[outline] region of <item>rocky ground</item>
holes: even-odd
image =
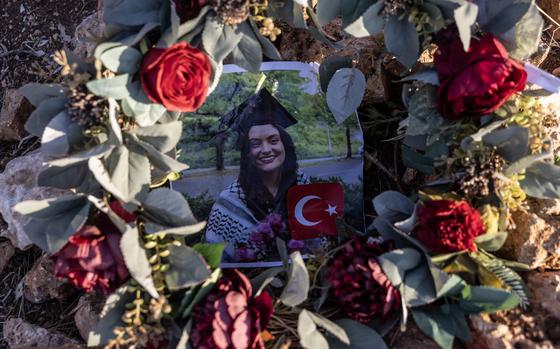
[[[53,52],[64,47],[76,50],[81,54],[87,54],[87,29],[96,23],[97,0],[0,0],[0,348],[31,347],[43,346],[65,348],[78,347],[96,319],[102,301],[94,295],[84,295],[52,276],[52,263],[31,245],[22,232],[23,220],[12,215],[9,207],[22,200],[57,195],[56,191],[36,187],[36,179],[42,160],[38,152],[39,140],[26,135],[22,126],[32,107],[14,90],[28,82],[56,81],[59,69],[53,60]],[[524,262],[539,267],[538,271],[523,275],[535,300],[528,309],[511,311],[491,316],[478,316],[471,319],[474,341],[466,347],[474,349],[560,348],[560,270],[560,229],[560,206],[558,202],[550,202],[541,207],[534,207],[531,214],[518,218],[519,240],[511,242],[509,254]],[[382,42],[379,38],[344,39],[348,47],[341,53],[360,58],[359,66],[368,77],[365,106],[361,111],[366,137],[366,203],[380,191],[390,188],[404,190],[415,183],[415,174],[399,166],[397,142],[381,142],[394,134],[400,112],[392,102],[400,97],[400,87],[393,83],[401,69],[395,61],[384,54]],[[560,24],[560,3],[556,0],[538,0],[539,4],[550,16],[539,54],[532,61],[560,77]],[[286,60],[320,61],[332,52],[312,39],[306,32],[283,27],[284,33],[278,44]],[[394,348],[437,349],[417,328],[411,328],[405,333],[394,332],[389,340]],[[334,38],[342,39],[335,23],[326,29]],[[78,27],[79,40],[74,35]]]

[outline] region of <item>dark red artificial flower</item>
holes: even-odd
[[[140,75],[143,88],[150,100],[155,103],[162,104],[168,111],[189,112],[195,111],[206,101],[211,73],[210,59],[204,53],[185,42],[179,42],[166,49],[153,47],[149,50],[143,61]]]
[[[475,237],[485,233],[485,225],[478,211],[472,207],[465,201],[439,200],[433,200],[425,203],[419,207],[419,223],[415,230],[416,237],[429,251],[436,253],[448,253],[465,250],[470,251],[476,251],[476,246],[474,242]]]
[[[485,34],[480,38],[471,40],[469,51],[465,52],[460,38],[455,28],[445,30],[437,35],[435,40],[438,46],[434,61],[440,82],[437,92],[437,109],[445,117],[451,119],[458,119],[466,117],[476,117],[486,115],[495,111],[507,101],[514,93],[524,90],[527,78],[527,74],[522,65],[509,57],[508,52],[496,37],[490,34]]]
[[[267,292],[262,292],[258,297],[254,298],[251,283],[245,275],[236,270],[228,272],[221,278],[208,296],[193,309],[192,317],[193,321],[193,328],[190,334],[193,348],[202,349],[264,349],[265,347],[261,334],[267,326],[273,311],[272,306],[272,299]]]
[[[112,211],[128,224],[136,219],[136,215],[126,210],[119,201],[115,200],[108,203]]]
[[[56,277],[68,279],[73,285],[86,291],[98,290],[104,294],[109,294],[128,280],[129,276],[120,248],[121,234],[116,231],[102,231],[94,226],[84,226],[70,238],[63,248],[52,256],[55,262],[54,271]]]
[[[331,293],[333,300],[339,304],[344,312],[351,318],[362,323],[366,323],[376,318],[386,319],[400,310],[401,306],[401,298],[398,291],[384,273],[377,259],[378,256],[393,249],[393,242],[381,242],[372,238],[355,238],[344,246],[342,250],[336,254],[330,262],[326,276],[331,285]]]
[[[185,22],[194,18],[197,17],[202,7],[208,4],[208,0],[174,0],[176,11],[181,20],[181,22]]]

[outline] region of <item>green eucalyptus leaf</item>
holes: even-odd
[[[307,25],[304,16],[304,10],[303,6],[292,1],[278,0],[268,0],[270,13],[273,18],[285,21],[289,25],[294,28],[299,28],[306,29]]]
[[[206,243],[198,243],[191,247],[195,250],[202,255],[208,264],[211,269],[215,269],[219,268],[221,261],[223,252],[225,248],[225,243],[217,243],[219,244],[213,243],[212,244]]]
[[[353,22],[348,25],[344,27],[344,31],[349,34],[355,37],[360,38],[380,34],[382,33],[385,22],[385,17],[381,12],[385,4],[385,1],[378,1],[378,2],[369,7],[364,13]]]
[[[436,103],[436,87],[431,85],[425,85],[411,97],[408,110],[409,114],[408,123],[406,134],[410,136],[415,136],[435,133],[444,123],[444,119],[437,110]]]
[[[248,23],[243,23],[238,26],[238,30],[242,35],[238,44],[233,50],[231,54],[233,63],[253,73],[259,73],[263,57],[263,51],[260,43]]]
[[[98,321],[89,333],[87,341],[88,346],[93,347],[104,346],[111,340],[115,338],[114,329],[118,327],[123,327],[122,315],[126,310],[126,305],[133,301],[134,297],[134,293],[126,291],[129,286],[125,285],[118,289],[106,299]]]
[[[167,188],[159,188],[150,192],[142,203],[144,208],[143,214],[153,222],[172,227],[180,227],[198,223],[192,212],[186,200],[182,194]]]
[[[114,98],[119,100],[128,97],[130,94],[128,87],[130,76],[127,74],[122,74],[112,78],[92,80],[86,84],[89,91],[96,95],[104,97],[109,97]]]
[[[69,237],[78,231],[85,223],[89,215],[90,204],[86,196],[78,195],[71,195],[58,198],[35,201],[28,201],[20,202],[12,208],[13,211],[23,215],[26,215],[32,219],[24,228],[25,232],[32,241],[42,249],[51,253],[55,253],[63,247],[67,242]]]
[[[25,124],[25,128],[29,133],[38,137],[41,137],[45,129],[51,120],[56,116],[65,110],[68,102],[67,98],[63,96],[59,97],[55,97],[43,100],[38,106],[37,109],[34,110]]]
[[[64,89],[59,85],[51,84],[29,83],[20,88],[18,90],[33,106],[37,107],[45,101],[52,98],[64,96]]]
[[[132,277],[140,285],[150,294],[150,296],[157,299],[159,296],[152,277],[152,270],[148,258],[148,254],[144,247],[137,227],[129,226],[122,236],[120,243],[120,247],[126,266]]]
[[[178,227],[173,227],[165,226],[157,224],[150,222],[145,222],[145,230],[147,234],[155,234],[164,233],[172,235],[181,236],[187,236],[196,234],[202,231],[206,227],[206,222],[203,221],[190,225]]]
[[[422,255],[416,249],[409,248],[395,250],[385,253],[378,257],[378,260],[384,272],[391,281],[396,288],[405,281],[405,275],[407,271],[416,268],[422,260]]]
[[[261,45],[264,55],[269,58],[273,60],[282,60],[282,56],[276,47],[269,39],[265,37],[260,33],[258,28],[254,21],[250,19],[249,22],[251,26],[252,31],[257,39],[258,39]],[[240,25],[242,26],[245,24],[243,23]]]
[[[349,25],[358,19],[366,11],[379,0],[345,0],[340,2],[341,8],[341,12],[342,22],[343,28]]]
[[[139,80],[128,85],[129,94],[123,101],[123,107],[127,107],[130,111],[128,116],[134,116],[136,122],[142,127],[148,127],[154,125],[163,116],[166,111],[165,107],[160,104],[156,104],[149,100]]]
[[[140,66],[143,56],[137,49],[124,45],[120,45],[104,51],[99,58],[107,68],[119,74],[125,74],[123,73],[133,74],[137,72]]]
[[[303,259],[300,252],[296,251],[290,255],[291,263],[289,268],[287,284],[282,293],[279,299],[287,306],[295,307],[307,299],[310,285],[309,275]]]
[[[149,158],[151,164],[157,169],[165,173],[174,172],[181,172],[189,168],[188,166],[163,153],[159,151],[149,143],[140,140],[135,137],[131,137],[129,140],[129,147],[138,153],[143,154]]]
[[[147,23],[159,22],[160,16],[160,9],[164,1],[160,0],[105,0],[104,5],[104,23],[125,26],[141,26]]]
[[[508,177],[522,172],[535,164],[540,163],[547,160],[551,158],[551,155],[547,153],[543,153],[541,154],[533,155],[529,155],[524,157],[517,161],[509,165],[504,171],[504,175],[508,176]],[[529,181],[527,186],[531,186],[531,181]],[[538,190],[538,186],[533,189]]]
[[[408,17],[400,19],[396,16],[389,16],[384,32],[385,34],[385,43],[388,51],[397,57],[398,60],[408,68],[411,68],[416,62],[420,53],[420,48],[419,37],[414,23],[408,21]]]
[[[495,147],[498,154],[500,155],[509,162],[514,162],[519,160],[529,153],[529,132],[527,128],[519,126],[511,126],[506,128],[496,130],[483,136],[482,141],[487,145]]]
[[[214,16],[207,16],[205,26],[202,35],[202,42],[204,49],[216,62],[220,62],[231,53],[233,49],[237,46],[242,38],[243,34],[240,30],[235,28],[232,26],[225,24],[218,18]],[[245,25],[249,26],[246,22]]]
[[[300,313],[298,319],[297,331],[300,339],[300,345],[305,349],[329,349],[329,345],[326,339],[323,335],[318,329],[310,314],[312,313],[304,309]]]
[[[52,119],[44,130],[41,140],[41,152],[48,157],[60,157],[68,154],[70,147],[68,136],[70,125],[72,124],[72,120],[66,111],[62,111]]]
[[[508,232],[497,232],[493,233],[489,233],[478,236],[475,238],[475,242],[478,248],[480,248],[486,251],[490,251],[491,252],[500,250],[506,241],[508,236]]]
[[[196,251],[190,247],[182,245],[181,246],[169,245],[170,256],[168,258],[170,267],[165,273],[165,277],[166,283],[171,291],[176,291],[182,289],[192,287],[201,284],[211,276],[210,270],[204,258]]]
[[[521,188],[531,197],[545,199],[556,199],[560,198],[560,166],[541,161],[533,164],[526,169],[524,179],[520,181]]]
[[[350,57],[333,55],[328,57],[323,61],[319,67],[319,76],[321,88],[323,92],[327,92],[329,83],[334,75],[339,69],[346,68],[351,68],[353,65],[352,58]]]
[[[188,318],[192,312],[192,310],[199,302],[203,300],[206,295],[211,291],[214,286],[218,281],[222,273],[221,269],[216,269],[206,281],[201,285],[191,289],[187,291],[181,303],[181,314],[183,318]]]
[[[471,35],[472,35],[471,28],[475,23],[477,18],[478,12],[478,6],[476,3],[466,2],[462,5],[454,10],[454,16],[463,46],[466,53],[470,47]]]
[[[318,314],[312,313],[314,312],[307,311],[307,316],[310,317],[315,324],[323,329],[330,335],[336,338],[336,339],[344,344],[349,345],[350,343],[350,339],[343,328],[336,323]]]
[[[346,344],[335,338],[329,337],[328,340],[330,349],[368,349],[372,348],[379,349],[388,349],[388,347],[381,336],[373,329],[356,321],[349,319],[339,319],[334,322],[344,330],[349,339],[349,344]]]
[[[443,14],[445,19],[449,20],[453,20],[454,18],[454,10],[464,3],[466,1],[462,0],[426,0],[426,2],[435,5],[441,10]]]
[[[255,297],[257,297],[264,289],[269,284],[275,279],[277,275],[285,270],[283,267],[276,267],[274,268],[270,268],[265,270],[255,277],[251,279],[251,283],[253,288]]]
[[[341,8],[343,0],[322,0],[317,2],[317,7],[316,9],[319,23],[322,27],[339,16],[341,12]]]
[[[156,46],[160,48],[166,48],[170,46],[177,41],[185,41],[190,42],[193,38],[197,36],[202,32],[204,28],[207,15],[211,8],[210,6],[204,6],[200,11],[196,18],[190,20],[183,23],[175,30],[173,28],[169,28],[162,36],[158,42]]]
[[[402,79],[397,81],[397,82],[401,82],[412,81],[416,80],[424,82],[424,83],[436,86],[440,85],[440,83],[438,75],[436,70],[434,69],[426,69],[421,71],[420,71],[410,75]]]
[[[341,124],[345,120],[351,115],[356,112],[362,101],[365,93],[366,81],[364,74],[358,68],[342,68],[335,73],[329,83],[327,90],[327,103],[329,108],[333,114],[337,123]]]
[[[442,314],[441,310],[438,309],[434,310],[417,310],[413,309],[412,312],[413,317],[416,324],[424,333],[430,337],[443,349],[452,349],[455,335],[453,326],[447,314]]]
[[[117,146],[110,153],[102,158],[94,157],[90,158],[88,162],[88,166],[98,182],[108,191],[124,202],[137,202],[146,196],[148,192],[150,183],[150,164],[147,157],[130,151],[124,146]]]
[[[508,291],[496,288],[484,286],[468,286],[462,290],[462,298],[459,302],[459,306],[463,312],[475,314],[482,312],[487,312],[491,313],[503,310],[509,310],[519,305],[519,299],[517,295]]]
[[[384,191],[373,199],[373,206],[378,216],[385,218],[392,222],[401,221],[409,217],[413,214],[415,205],[413,201],[399,192],[395,191]]]
[[[510,30],[499,36],[500,40],[507,48],[511,57],[520,60],[526,60],[538,50],[545,23],[536,6],[534,3],[529,10],[517,24]]]
[[[479,11],[478,21],[484,31],[497,35],[504,33],[515,26],[529,10],[534,0],[483,0],[478,3],[480,8]]]
[[[140,30],[139,32],[135,30],[133,34],[119,41],[119,42],[127,46],[131,46],[131,47],[136,45],[150,32],[161,25],[157,22],[149,22],[144,24]]]

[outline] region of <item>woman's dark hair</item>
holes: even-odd
[[[289,188],[297,183],[297,173],[298,167],[295,146],[291,137],[281,126],[270,124],[279,131],[280,138],[283,144],[285,152],[285,160],[282,166],[281,180],[278,191],[276,196],[276,200],[266,187],[262,179],[261,171],[255,164],[250,155],[250,145],[248,131],[241,134],[239,139],[241,151],[239,181],[240,185],[246,196],[247,205],[258,220],[264,219],[269,212],[274,211],[285,216],[285,197]]]

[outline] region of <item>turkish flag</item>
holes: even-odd
[[[297,185],[290,188],[287,195],[288,221],[292,239],[301,240],[319,237],[322,235],[337,235],[336,218],[344,216],[344,193],[342,185],[338,183],[318,183],[316,184]]]

